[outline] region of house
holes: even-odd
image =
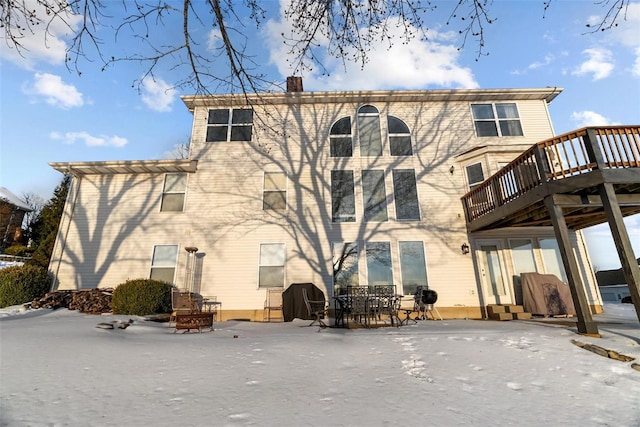
[[[347,285],[395,284],[398,292],[409,295],[421,284],[439,292],[438,309],[444,318],[481,318],[487,304],[522,303],[518,278],[521,272],[552,273],[567,280],[553,226],[507,227],[469,232],[461,197],[536,143],[555,136],[547,105],[561,92],[561,88],[305,92],[297,91],[251,95],[201,95],[181,97],[193,117],[189,159],[169,160],[50,163],[57,170],[74,176],[49,268],[57,289],[112,287],[132,278],[147,277],[164,280],[224,302],[223,318],[249,318],[261,321],[267,289],[288,287],[291,283],[313,282],[330,297]],[[598,311],[602,304],[582,233],[572,230],[569,235],[589,306]]]
[[[596,271],[596,278],[603,301],[604,302],[610,302],[617,303],[621,302],[624,297],[629,297],[630,295],[629,288],[626,283],[626,279],[623,272],[622,268],[617,269]],[[636,258],[636,262],[640,267],[640,258]]]
[[[2,239],[1,246],[2,249],[20,242],[22,235],[22,225],[25,214],[33,210],[23,202],[20,198],[4,187],[0,187],[0,231]]]

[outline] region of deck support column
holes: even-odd
[[[577,314],[578,320],[577,325],[579,333],[597,335],[599,334],[597,326],[595,322],[592,318],[590,308],[585,293],[578,266],[573,249],[571,245],[569,231],[561,207],[554,202],[553,196],[547,196],[544,200],[550,216],[567,276],[572,298]]]
[[[613,185],[609,183],[602,183],[598,188],[600,196],[622,267],[622,270],[628,286],[638,319],[640,320],[640,270],[632,248],[628,233],[626,229]]]

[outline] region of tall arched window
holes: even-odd
[[[371,105],[364,105],[359,108],[357,114],[358,130],[360,146],[360,156],[366,156],[373,157],[382,155],[382,147],[379,112],[377,108]]]
[[[409,128],[402,120],[393,116],[387,116],[390,153],[393,156],[412,156],[412,149],[411,136]]]
[[[330,157],[351,157],[353,153],[352,142],[351,119],[350,117],[344,117],[335,122],[331,128],[330,133]]]

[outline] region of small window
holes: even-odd
[[[376,107],[370,105],[366,105],[359,108],[357,117],[358,119],[358,128],[360,148],[360,155],[364,157],[372,157],[381,156],[382,152],[382,144],[380,126],[380,120],[379,113]]]
[[[420,214],[417,191],[415,172],[412,168],[407,170],[393,170],[394,192],[394,196],[396,211],[396,220],[420,220]]]
[[[151,279],[173,284],[175,279],[175,274],[177,261],[178,245],[155,245],[152,258],[150,277]]]
[[[206,140],[208,142],[241,141],[251,141],[252,137],[253,109],[217,109],[215,110],[209,110]]]
[[[352,157],[353,153],[352,133],[351,126],[351,117],[345,117],[335,122],[330,131],[330,157]]]
[[[466,167],[466,171],[469,189],[473,189],[485,180],[482,165],[481,163],[476,163]]]
[[[362,190],[364,202],[364,221],[369,222],[383,222],[388,220],[386,193],[384,177],[384,171],[380,170],[362,170]]]
[[[393,276],[391,259],[390,242],[368,242],[365,247],[367,267],[368,285],[371,286],[384,286],[393,285]]]
[[[286,259],[285,254],[285,244],[283,243],[260,244],[259,267],[259,282],[258,284],[260,288],[265,288],[284,287],[285,279],[285,263]]]
[[[411,135],[408,127],[401,119],[391,116],[387,116],[388,124],[388,128],[390,151],[391,156],[410,156],[413,154],[412,150]]]
[[[358,267],[358,247],[357,243],[351,242],[334,242],[332,245],[333,267],[334,289],[334,295],[338,295],[346,293],[347,286],[359,286]]]
[[[161,212],[182,212],[184,208],[184,204],[187,178],[187,174],[166,174],[165,177],[161,202]]]
[[[331,172],[331,187],[332,209],[332,222],[356,222],[354,183],[354,175],[352,170],[335,170]]]
[[[263,195],[263,210],[285,210],[287,201],[287,175],[282,172],[264,172]]]
[[[427,279],[425,258],[423,242],[419,241],[399,241],[400,264],[403,290],[404,295],[414,295],[418,286],[425,288],[428,284]]]
[[[471,106],[476,133],[478,137],[502,136],[523,136],[523,133],[517,107],[515,103],[499,103],[495,104],[472,104]]]

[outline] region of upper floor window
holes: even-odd
[[[473,104],[471,105],[476,133],[478,137],[502,136],[522,136],[523,133],[517,108],[515,103],[497,103],[493,104]]]
[[[251,141],[252,137],[253,109],[213,109],[209,110],[206,140],[208,142],[231,141]]]
[[[155,245],[154,247],[151,266],[150,278],[156,280],[168,283],[174,283],[177,262],[178,250],[178,245]]]
[[[417,191],[417,187],[415,173],[414,169],[408,169],[404,170],[392,170],[394,189],[394,194],[396,210],[396,220],[420,220],[420,214]]]
[[[412,156],[412,150],[411,135],[408,127],[401,119],[391,116],[387,116],[390,151],[391,156]]]
[[[184,208],[184,204],[187,178],[187,174],[181,173],[177,173],[173,174],[165,174],[160,212],[182,212]]]
[[[481,163],[475,163],[465,167],[469,189],[471,190],[484,181],[484,175],[482,165]]]
[[[351,124],[351,117],[344,117],[335,122],[330,131],[330,157],[351,157],[353,153],[352,133]]]
[[[360,155],[364,157],[374,157],[382,155],[382,142],[381,137],[379,112],[377,108],[371,105],[364,105],[358,109],[357,117],[358,123],[358,131],[360,146]]]
[[[352,170],[333,170],[331,173],[331,187],[332,209],[332,222],[356,222],[354,183],[354,175]]]
[[[264,172],[263,195],[263,210],[286,210],[287,192],[287,175],[282,172]]]

